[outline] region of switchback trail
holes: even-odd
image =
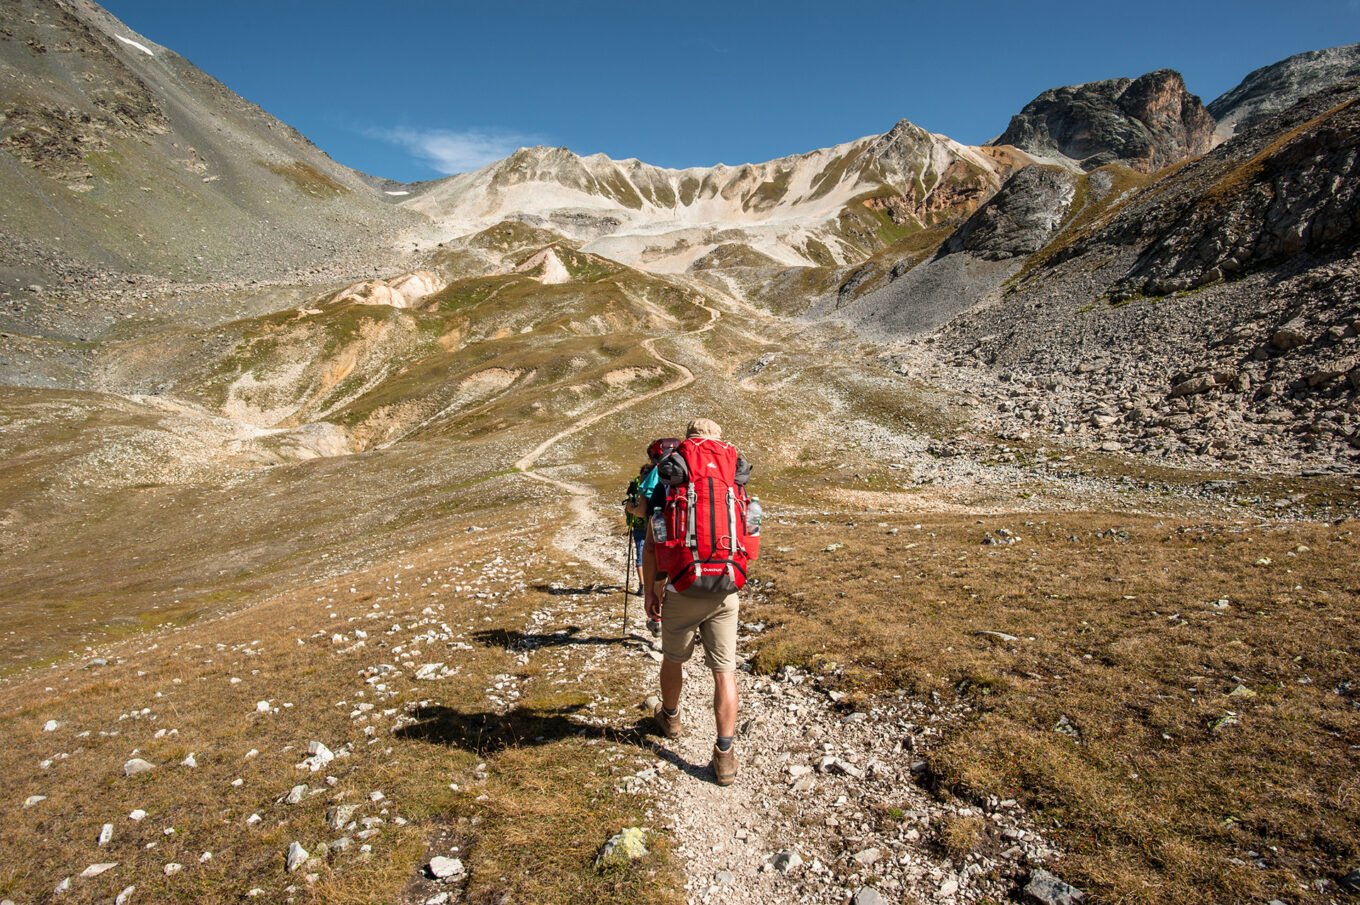
[[[659,353],[655,346],[658,340],[698,335],[712,330],[723,314],[717,309],[696,301],[699,306],[709,313],[709,320],[699,328],[681,333],[649,338],[641,342],[641,346],[659,363],[674,370],[680,376],[661,387],[633,395],[610,407],[580,420],[550,436],[513,464],[514,469],[525,476],[557,488],[571,495],[572,519],[561,531],[571,543],[558,545],[586,560],[601,573],[614,574],[617,570],[603,540],[611,536],[611,532],[591,509],[594,491],[585,485],[543,475],[535,469],[536,463],[559,443],[605,419],[649,400],[684,388],[695,380],[693,372],[686,366]]]

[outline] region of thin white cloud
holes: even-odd
[[[368,130],[370,135],[402,147],[441,173],[450,174],[472,171],[508,156],[520,147],[540,142],[533,136],[494,130],[473,129],[463,130],[394,128],[383,130]]]

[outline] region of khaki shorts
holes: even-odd
[[[662,609],[662,650],[664,659],[682,664],[690,659],[694,649],[696,628],[701,635],[706,665],[715,672],[730,672],[736,669],[736,642],[738,623],[738,594],[733,593],[723,597],[708,597],[692,596],[668,589]]]

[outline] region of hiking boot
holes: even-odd
[[[720,786],[730,786],[735,780],[738,769],[738,764],[735,755],[734,747],[725,752],[721,751],[715,743],[713,751],[712,760],[710,765],[713,770],[716,783]]]
[[[650,634],[655,638],[659,638],[661,634],[661,621],[659,620],[647,619],[647,628]]]
[[[663,704],[658,700],[654,706],[653,712],[654,720],[661,734],[667,738],[674,739],[680,737],[683,731],[682,723],[678,712],[673,716],[667,715],[664,711]]]

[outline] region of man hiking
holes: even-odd
[[[625,511],[627,523],[632,532],[639,583],[645,601],[650,601],[656,593],[652,584],[655,572],[651,549],[645,545],[647,518],[650,513],[649,501],[660,481],[655,467],[660,460],[675,450],[682,442],[677,438],[659,438],[647,446],[647,454],[650,462],[642,467],[637,478],[630,482],[625,503]],[[648,631],[655,637],[659,636],[661,628],[660,618],[651,614],[660,612],[659,604],[654,608],[646,606]]]
[[[679,709],[683,680],[683,665],[693,654],[697,634],[703,646],[705,663],[714,675],[714,708],[717,737],[711,763],[717,785],[728,786],[735,780],[738,766],[733,746],[739,700],[735,676],[739,589],[744,586],[747,562],[755,557],[759,530],[759,509],[745,494],[751,468],[732,446],[721,441],[721,427],[707,418],[692,420],[679,447],[657,463],[659,481],[647,504],[648,536],[646,547],[653,554],[643,562],[656,570],[656,586],[647,587],[646,606],[649,618],[660,618],[663,660],[660,672],[661,699],[653,705],[653,717],[663,736],[676,739],[683,731]]]

